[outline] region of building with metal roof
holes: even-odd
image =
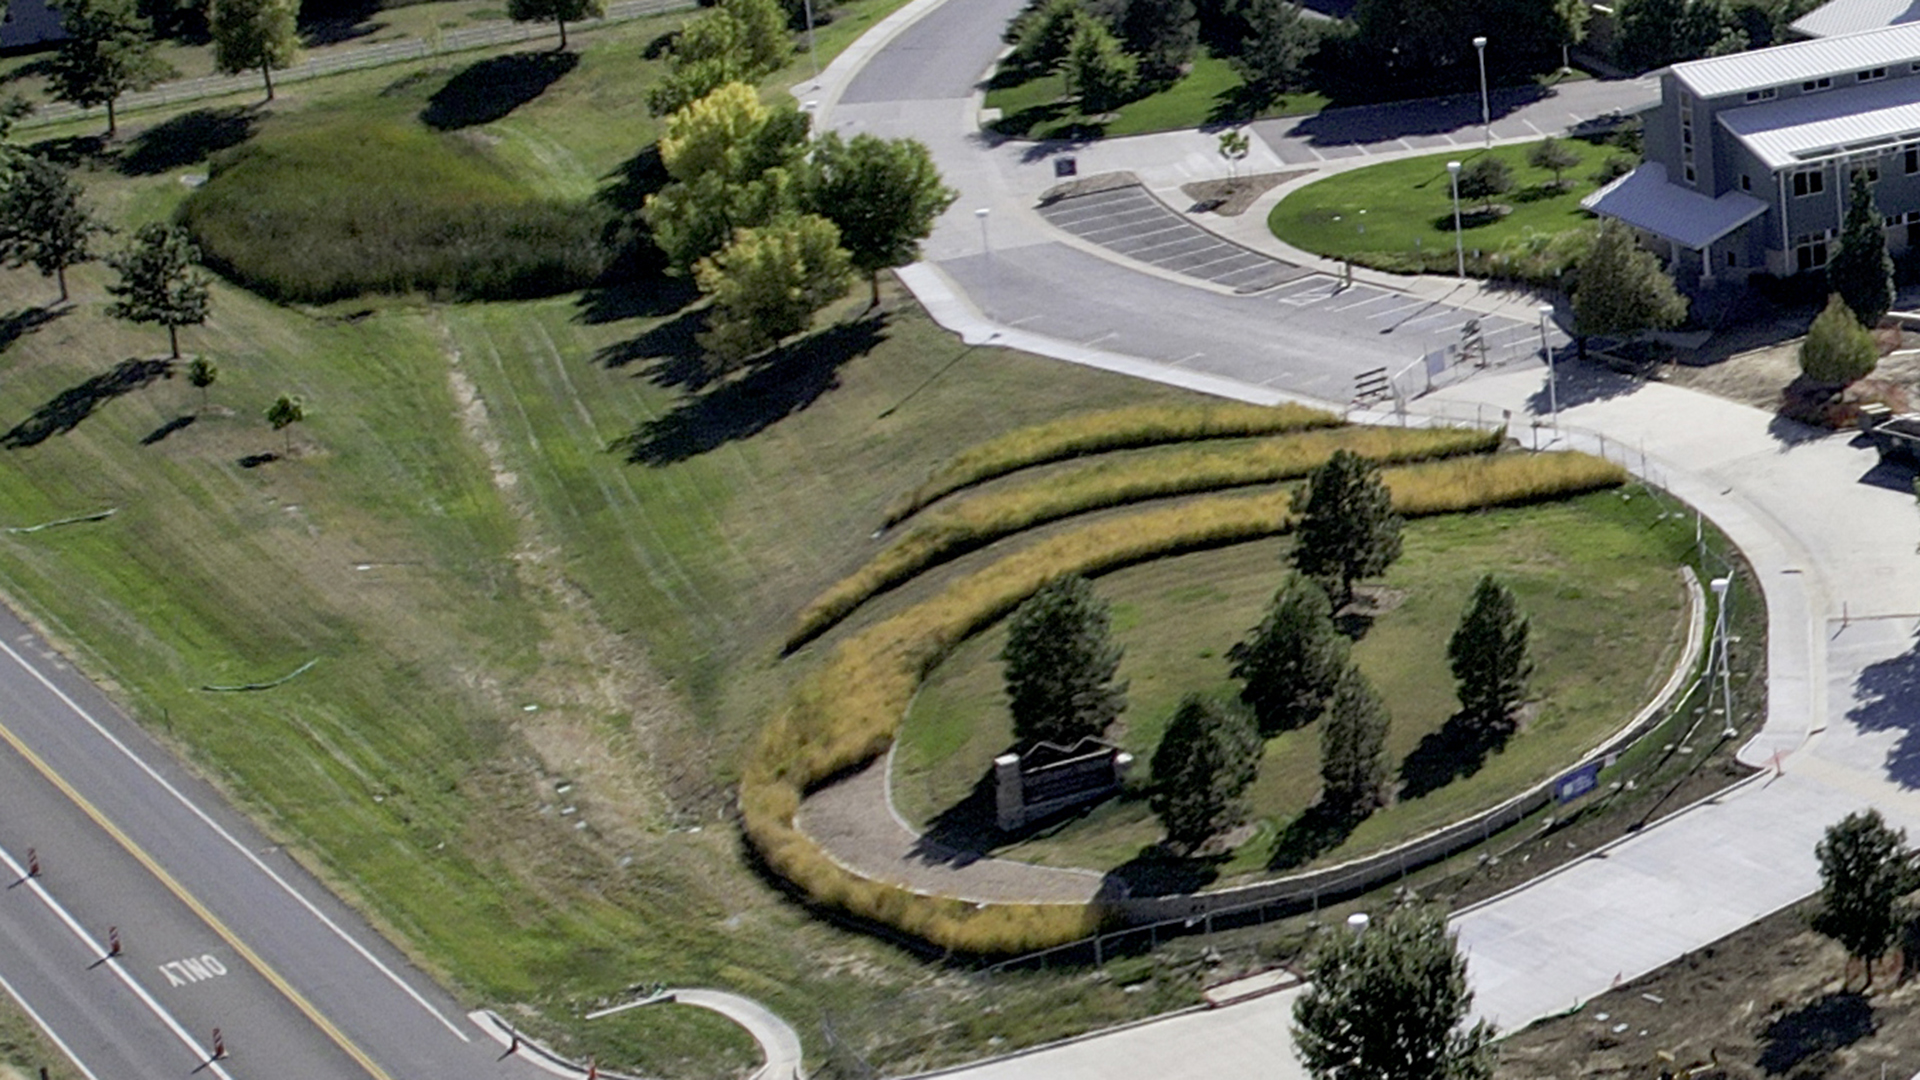
[[[1848,187],[1856,170],[1868,176],[1895,251],[1920,242],[1920,21],[1916,23],[1682,63],[1661,72],[1662,103],[1645,114],[1645,164],[1584,200],[1588,210],[1629,224],[1668,250],[1682,281],[1741,278],[1760,269],[1782,276],[1822,268],[1845,215]]]
[[[1830,37],[1901,25],[1920,21],[1920,0],[1831,0],[1791,23],[1790,28],[1793,33],[1807,38]]]
[[[0,16],[0,51],[27,49],[46,43],[64,39],[66,35],[59,13],[45,0],[12,0],[0,5],[5,11]]]

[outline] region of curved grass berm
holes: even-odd
[[[897,498],[884,513],[884,526],[891,527],[948,494],[1027,468],[1095,453],[1206,439],[1274,435],[1310,429],[1342,426],[1346,421],[1331,412],[1292,404],[1265,406],[1229,402],[1204,405],[1137,406],[1078,414],[1054,422],[1023,428],[972,446],[949,461],[917,487]]]
[[[1462,428],[1409,429],[1344,427],[1299,432],[1254,443],[1184,448],[1149,459],[1100,460],[1074,471],[1007,491],[979,494],[929,513],[910,530],[851,575],[836,583],[802,610],[782,649],[789,654],[826,632],[869,599],[907,581],[924,570],[1027,529],[1074,515],[1156,498],[1203,493],[1303,477],[1341,448],[1387,465],[1495,451],[1503,433]]]
[[[932,598],[858,633],[838,646],[822,667],[796,685],[783,711],[762,731],[743,770],[740,799],[746,834],[767,865],[824,908],[888,926],[947,951],[975,955],[1011,955],[1073,940],[1098,930],[1108,915],[1098,904],[977,903],[931,896],[863,876],[841,865],[796,827],[795,818],[806,792],[839,774],[870,761],[888,748],[918,684],[956,645],[1009,611],[1051,577],[1074,572],[1094,575],[1151,559],[1284,533],[1291,527],[1288,492],[1246,496],[1222,496],[1116,518],[1053,537],[956,580]],[[1402,514],[1421,515],[1531,502],[1620,485],[1627,475],[1614,463],[1579,453],[1509,454],[1443,460],[1387,470],[1383,476]]]

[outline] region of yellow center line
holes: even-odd
[[[0,741],[4,741],[137,861],[342,1050],[376,1080],[394,1080],[391,1076],[203,904],[189,892],[147,852],[129,837],[2,722],[0,722]]]

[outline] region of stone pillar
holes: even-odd
[[[994,770],[997,826],[1004,831],[1016,830],[1024,824],[1025,810],[1020,757],[1016,754],[1008,753],[996,757],[993,762]]]

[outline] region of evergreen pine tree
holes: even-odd
[[[1151,761],[1155,787],[1149,805],[1160,819],[1171,843],[1192,851],[1218,832],[1238,824],[1244,815],[1243,794],[1257,774],[1262,742],[1250,715],[1198,694],[1185,697],[1172,719]]]
[[[1084,577],[1069,575],[1050,581],[1018,608],[1010,619],[1006,645],[1000,655],[1015,735],[1022,742],[1046,741],[1067,747],[1087,736],[1099,737],[1125,707],[1126,684],[1113,682],[1123,650],[1109,640],[1110,622],[1108,607]]]
[[[1334,813],[1349,818],[1364,817],[1381,804],[1386,782],[1385,741],[1390,719],[1382,701],[1359,669],[1351,664],[1339,675],[1328,703],[1321,733],[1322,805]]]
[[[1327,594],[1318,583],[1293,572],[1276,593],[1262,622],[1228,651],[1232,676],[1244,683],[1239,699],[1251,709],[1261,732],[1269,736],[1306,725],[1319,717],[1347,660],[1348,646],[1332,622]]]
[[[1300,517],[1290,561],[1299,572],[1325,584],[1337,610],[1352,601],[1354,580],[1383,573],[1401,553],[1401,518],[1393,511],[1391,495],[1381,480],[1377,464],[1344,449],[1338,450],[1309,476],[1304,491],[1295,497],[1294,510]]]
[[[1888,250],[1885,231],[1864,168],[1855,168],[1852,175],[1849,205],[1838,241],[1827,267],[1829,285],[1864,328],[1873,329],[1892,306],[1894,298],[1894,265]]]
[[[1464,717],[1485,737],[1501,737],[1511,730],[1514,713],[1524,699],[1527,681],[1533,666],[1528,654],[1530,620],[1520,612],[1512,592],[1488,573],[1480,579],[1458,626],[1448,643],[1448,655]]]
[[[1492,1075],[1494,1030],[1484,1021],[1462,1031],[1474,997],[1467,983],[1466,965],[1441,908],[1402,907],[1374,920],[1359,935],[1333,929],[1309,962],[1308,987],[1295,1004],[1293,1033],[1299,1056],[1312,1080],[1487,1080]]]

